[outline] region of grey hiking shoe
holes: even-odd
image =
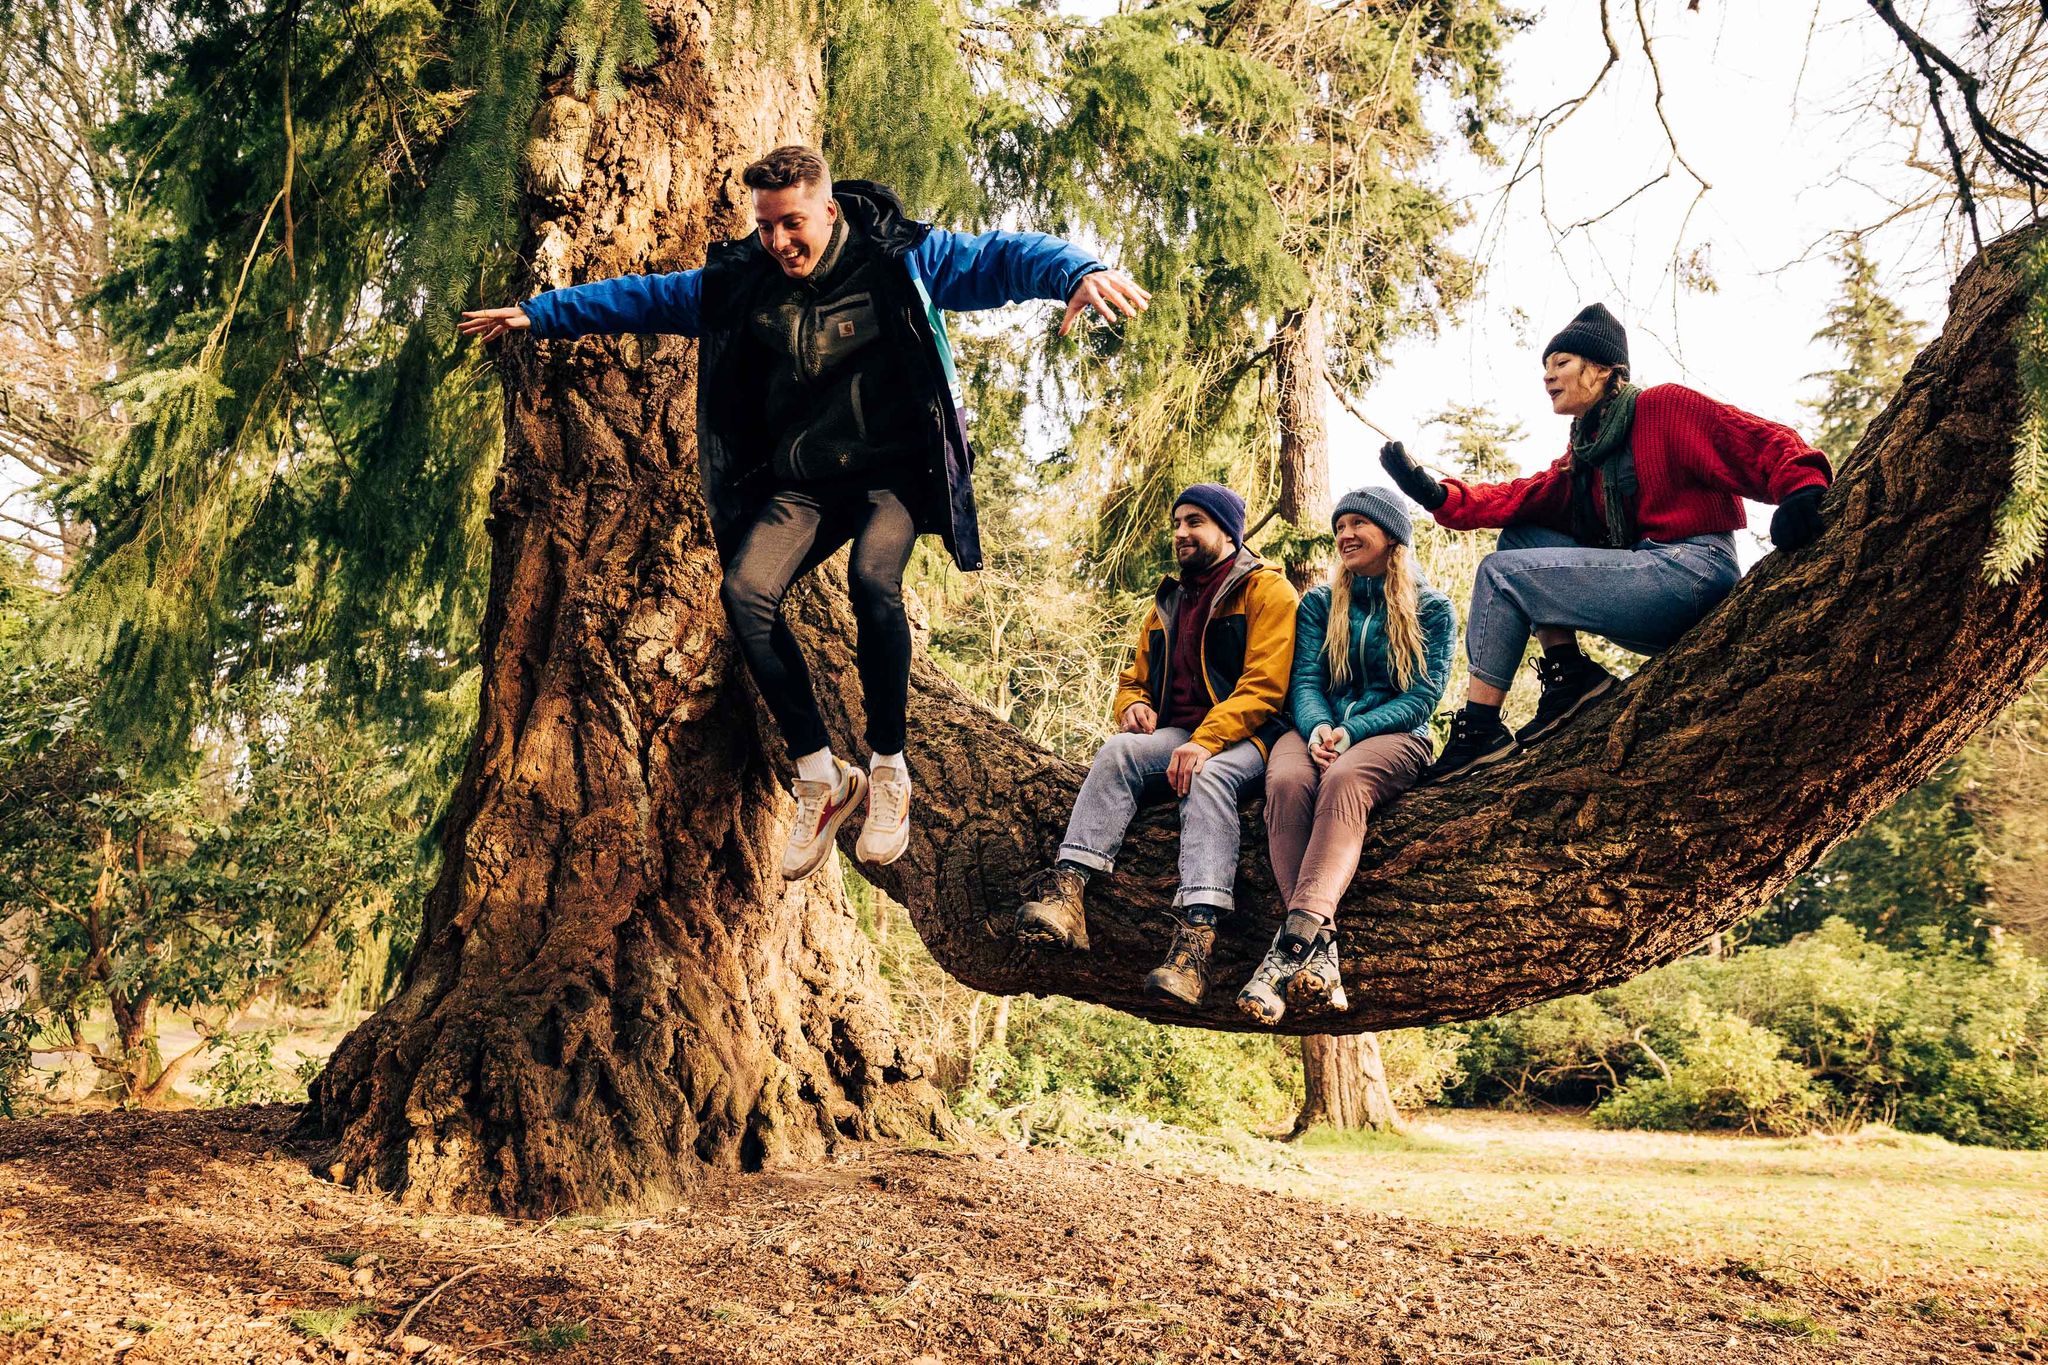
[[[1251,978],[1238,994],[1237,1003],[1239,1010],[1255,1021],[1268,1026],[1277,1025],[1285,1015],[1288,1002],[1282,993],[1288,991],[1292,978],[1306,966],[1322,923],[1317,917],[1296,911],[1289,913]]]
[[[1055,866],[1041,875],[1038,882],[1038,892],[1019,907],[1015,929],[1018,940],[1033,947],[1087,950],[1089,945],[1083,901],[1087,877],[1072,867]]]
[[[1331,929],[1325,926],[1314,941],[1305,963],[1287,982],[1286,993],[1289,1004],[1300,1014],[1342,1013],[1348,1009],[1348,998],[1343,987],[1335,937]]]
[[[1166,960],[1146,977],[1147,990],[1197,1007],[1206,988],[1215,931],[1214,924],[1195,924],[1177,920]]]

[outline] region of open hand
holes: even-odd
[[[511,331],[528,329],[532,322],[519,306],[508,307],[465,311],[458,323],[458,335],[475,338],[487,343],[496,340]]]
[[[1114,323],[1126,318],[1133,318],[1148,308],[1151,295],[1122,270],[1105,269],[1091,272],[1082,278],[1069,299],[1059,333],[1063,337],[1069,334],[1078,317],[1091,307],[1105,321]]]
[[[1203,746],[1191,740],[1175,749],[1171,754],[1166,776],[1169,784],[1178,796],[1184,797],[1188,795],[1194,780],[1211,756],[1210,752]]]
[[[1157,725],[1157,714],[1147,702],[1133,702],[1124,712],[1120,720],[1122,730],[1127,733],[1148,734],[1153,733]]]

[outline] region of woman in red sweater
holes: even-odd
[[[1495,485],[1432,478],[1394,441],[1382,448],[1381,461],[1398,486],[1450,529],[1503,528],[1496,551],[1481,561],[1466,630],[1471,688],[1445,750],[1420,780],[1452,779],[1541,740],[1619,681],[1580,652],[1575,632],[1588,630],[1642,654],[1666,649],[1724,597],[1740,576],[1731,533],[1746,522],[1740,498],[1779,504],[1770,528],[1774,545],[1787,553],[1811,542],[1821,531],[1820,501],[1832,478],[1827,458],[1792,431],[1673,383],[1642,389],[1629,382],[1626,331],[1603,305],[1586,307],[1544,350],[1544,381],[1555,412],[1573,419],[1567,453],[1542,473]],[[1536,666],[1542,690],[1535,718],[1517,734],[1505,729],[1499,711],[1533,630],[1544,650]]]

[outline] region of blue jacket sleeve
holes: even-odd
[[[541,338],[570,338],[592,333],[668,333],[699,336],[703,271],[694,269],[671,273],[627,275],[538,294],[520,305],[531,321],[531,334]]]
[[[950,311],[974,311],[1032,299],[1067,300],[1083,276],[1108,267],[1083,248],[1045,234],[991,231],[971,236],[933,227],[914,252],[933,304]]]
[[[1423,637],[1424,666],[1402,694],[1344,722],[1353,744],[1374,736],[1414,731],[1425,725],[1434,713],[1447,684],[1455,637],[1455,613],[1447,597],[1432,594],[1420,604],[1418,615]]]
[[[1296,640],[1289,695],[1289,719],[1303,739],[1309,739],[1317,727],[1334,724],[1335,719],[1323,689],[1323,649],[1325,645],[1331,593],[1327,586],[1318,586],[1304,595],[1297,610]]]

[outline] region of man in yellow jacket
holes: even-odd
[[[1016,934],[1029,945],[1087,949],[1083,894],[1090,875],[1110,872],[1129,824],[1146,790],[1161,783],[1179,798],[1181,827],[1175,933],[1165,962],[1146,978],[1150,990],[1194,1006],[1204,993],[1218,915],[1231,909],[1240,842],[1239,797],[1263,775],[1270,744],[1286,730],[1284,715],[1294,644],[1297,596],[1283,574],[1243,547],[1245,505],[1241,496],[1220,484],[1188,487],[1172,508],[1174,550],[1180,573],[1164,580],[1142,626],[1133,663],[1122,674],[1114,706],[1120,730],[1099,752],[1078,797],[1054,866],[1042,876],[1040,894],[1020,906]]]

